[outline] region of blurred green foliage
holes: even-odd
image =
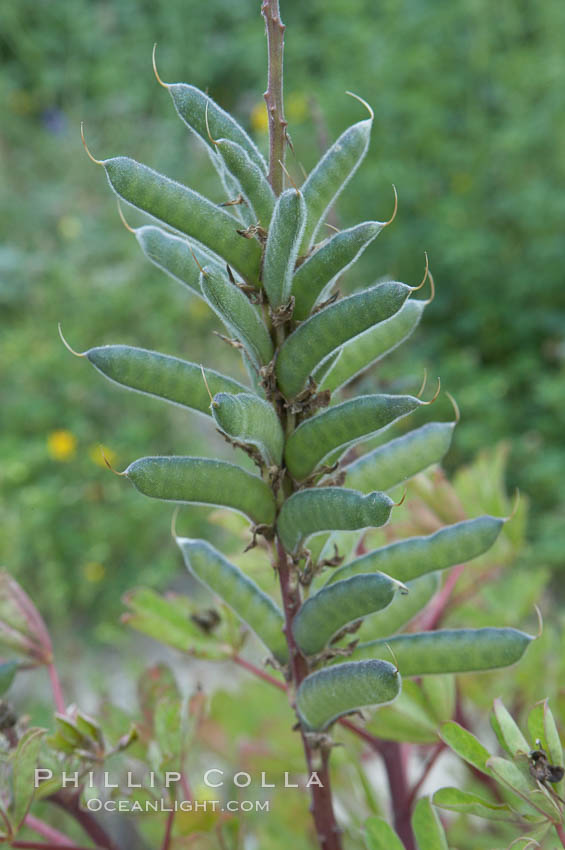
[[[0,202],[1,407],[2,561],[20,578],[50,620],[62,626],[89,617],[103,639],[120,609],[120,594],[133,584],[164,588],[181,569],[168,538],[169,508],[140,499],[104,468],[97,446],[101,441],[118,469],[144,453],[213,453],[198,419],[133,394],[126,398],[62,348],[57,335],[57,320],[76,349],[112,342],[136,343],[231,371],[230,350],[219,351],[211,331],[220,328],[204,309],[143,260],[132,237],[123,230],[101,173],[84,156],[77,128],[83,118],[93,154],[103,157],[126,152],[222,201],[222,192],[205,155],[188,138],[151,70],[151,46],[157,40],[159,71],[165,80],[186,80],[202,87],[252,129],[265,148],[262,113],[266,52],[258,0],[209,0],[204,15],[197,0],[77,2],[20,0],[0,8],[0,97],[5,105],[0,140],[4,189]],[[381,0],[314,0],[305,6],[281,2],[288,30],[286,60],[287,113],[297,157],[288,162],[296,173],[313,166],[324,142],[360,116],[359,104],[341,94],[348,87],[375,106],[376,120],[369,161],[339,202],[339,222],[345,227],[362,218],[389,218],[394,181],[400,196],[400,216],[359,262],[353,284],[364,284],[386,274],[411,283],[421,279],[424,250],[428,250],[439,291],[415,339],[380,369],[381,386],[391,385],[417,354],[458,398],[464,417],[448,464],[455,467],[483,446],[506,438],[510,447],[509,484],[517,484],[531,496],[532,563],[560,567],[565,537],[559,511],[565,499],[559,411],[565,391],[565,291],[562,287],[565,154],[562,146],[565,118],[560,102],[565,81],[562,41],[565,7],[559,2],[464,0]],[[183,522],[202,525],[207,511],[192,509]],[[380,385],[373,373],[366,386]],[[213,452],[225,450],[219,437]]]

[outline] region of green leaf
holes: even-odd
[[[516,815],[506,803],[494,803],[484,799],[478,795],[450,787],[445,787],[436,791],[433,797],[433,804],[439,807],[462,814],[474,815],[488,820],[501,821],[515,821]]]
[[[404,846],[390,825],[384,819],[374,816],[365,821],[365,841],[367,850],[404,850]]]
[[[215,640],[205,636],[195,623],[191,621],[183,604],[178,604],[174,598],[165,598],[148,588],[137,588],[128,592],[124,597],[124,602],[131,610],[122,617],[122,621],[138,631],[183,652],[195,652],[218,658],[225,657],[227,653],[215,645]]]
[[[526,739],[500,699],[494,699],[493,711],[493,715],[496,720],[505,749],[513,756],[519,753],[528,753],[530,748]]]
[[[487,762],[491,757],[490,753],[478,740],[474,735],[453,720],[442,725],[440,732],[440,736],[445,743],[461,758],[482,772],[488,774]]]
[[[13,793],[13,800],[11,818],[16,830],[20,827],[29,809],[35,793],[34,780],[35,772],[42,743],[47,730],[39,728],[30,728],[22,737],[13,756],[13,773],[12,777]]]
[[[13,681],[17,672],[19,665],[18,661],[8,661],[0,664],[0,696],[3,696],[7,692]]]
[[[555,765],[564,766],[563,754],[563,750],[558,732],[553,715],[549,707],[547,699],[536,704],[528,716],[528,729],[532,748],[535,749],[537,746],[536,742],[539,740],[543,749],[547,752],[550,762]]]
[[[419,850],[448,850],[448,846],[446,836],[439,818],[436,812],[433,808],[429,798],[421,798],[416,805],[412,817],[412,823]]]

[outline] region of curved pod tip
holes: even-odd
[[[112,465],[106,455],[103,448],[101,446],[100,449],[101,455],[105,464],[109,470],[117,476],[122,477],[127,477],[127,470],[122,471],[120,472],[114,469]]]
[[[345,93],[360,102],[368,111],[370,116],[370,120],[373,121],[374,119],[374,112],[370,105],[362,98],[358,95],[350,91],[346,91]]]
[[[397,190],[395,184],[392,184],[394,195],[394,207],[392,215],[388,221],[384,222],[383,227],[386,227],[392,224],[396,217],[398,210],[398,195]]]
[[[158,72],[156,62],[156,53],[157,43],[155,42],[152,49],[152,65],[155,77],[160,85],[168,90],[169,85],[164,82],[161,78]]]
[[[117,204],[118,212],[120,219],[125,228],[132,234],[136,235],[137,231],[136,229],[130,226],[126,219],[124,214],[119,200],[117,200]]]
[[[86,142],[84,130],[84,122],[81,122],[80,128],[81,136],[82,143],[87,154],[93,163],[100,165],[104,167],[105,161],[96,159],[92,154],[89,149]]]
[[[67,341],[64,336],[62,330],[61,324],[59,321],[58,326],[58,331],[60,338],[64,345],[67,350],[72,354],[77,357],[83,358],[87,356],[86,352],[78,352],[73,349]]]

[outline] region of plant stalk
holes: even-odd
[[[56,844],[61,847],[71,847],[75,846],[73,841],[63,833],[31,814],[27,814],[25,818],[25,825],[28,829],[32,830],[51,842]]]
[[[335,817],[333,806],[329,766],[330,748],[322,745],[314,751],[305,732],[301,728],[301,734],[306,761],[310,774],[316,771],[321,785],[313,784],[311,788],[312,800],[311,809],[321,850],[342,850],[340,830]],[[288,556],[281,542],[277,538],[278,571],[285,618],[285,633],[289,650],[292,687],[289,692],[292,707],[294,708],[293,695],[309,671],[308,663],[296,644],[292,630],[292,621],[300,607],[301,602],[298,586],[293,586],[292,582]]]
[[[285,27],[281,19],[279,5],[279,0],[262,0],[261,11],[265,21],[268,51],[268,84],[264,96],[267,108],[269,129],[269,181],[276,195],[280,195],[283,188],[283,167],[286,149],[286,132],[287,122],[284,116],[283,87],[283,67],[284,35]]]
[[[46,798],[51,802],[56,804],[76,820],[80,825],[84,831],[92,840],[96,845],[104,850],[120,850],[117,846],[98,822],[89,811],[81,808],[80,801],[80,792],[77,794],[68,794],[62,791],[58,791]]]

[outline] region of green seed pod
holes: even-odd
[[[487,551],[495,542],[506,520],[486,515],[476,518],[460,522],[440,529],[431,535],[414,537],[396,542],[372,551],[341,567],[330,575],[328,584],[361,573],[367,573],[377,570],[393,576],[400,581],[406,582],[430,572],[447,569],[452,566],[472,560]]]
[[[442,630],[393,636],[359,645],[355,651],[355,658],[372,658],[388,652],[389,645],[397,661],[399,670],[403,677],[409,677],[433,674],[475,672],[509,666],[515,663],[522,657],[533,637],[521,631],[511,628],[489,628],[476,629]]]
[[[320,247],[299,266],[294,275],[292,282],[292,293],[295,297],[294,319],[301,321],[307,318],[317,300],[325,297],[338,276],[344,273],[351,266],[378,235],[385,226],[385,223],[371,221],[362,223],[336,234],[323,243]]]
[[[225,111],[205,93],[193,86],[181,83],[175,84],[164,84],[171,96],[177,113],[186,125],[213,151],[213,145],[210,136],[214,139],[224,138],[232,141],[241,146],[263,174],[267,174],[267,167],[263,158],[255,144],[247,133],[230,114]]]
[[[264,229],[268,230],[276,200],[275,196],[262,168],[255,163],[241,145],[228,139],[221,139],[214,143],[228,170],[237,181],[243,196],[253,212],[254,223],[260,223]]]
[[[288,660],[288,650],[283,631],[285,618],[275,602],[235,565],[226,559],[221,553],[205,540],[183,538],[177,537],[176,541],[182,553],[186,565],[190,572],[210,590],[224,601],[236,614],[261,640],[279,662],[285,664]]]
[[[406,591],[406,586],[381,573],[374,573],[369,575],[358,575],[344,581],[327,586],[306,600],[293,620],[293,634],[301,650],[308,655],[314,655],[322,651],[336,633],[349,624],[384,608],[389,605],[398,589]]]
[[[395,667],[387,661],[371,660],[359,662],[346,662],[312,673],[304,679],[296,694],[296,706],[301,722],[306,729],[314,731],[322,731],[327,728],[341,716],[372,705],[389,703],[399,695],[401,679]]]
[[[185,285],[195,294],[202,297],[199,281],[200,271],[195,260],[202,265],[213,263],[211,255],[190,244],[186,239],[175,236],[155,226],[148,225],[139,228],[134,231],[137,241],[146,257],[155,265],[165,272],[171,277]]]
[[[371,113],[371,118],[357,123],[349,127],[328,150],[305,181],[302,187],[307,209],[307,223],[302,242],[302,251],[306,252],[315,239],[316,234],[328,211],[359,166],[368,149],[373,117]]]
[[[355,398],[330,408],[303,422],[289,437],[286,444],[285,455],[286,464],[289,472],[296,480],[301,480],[308,476],[324,458],[337,450],[342,450],[368,437],[415,410],[422,403],[417,397],[374,394]]]
[[[280,511],[277,522],[277,532],[287,552],[297,554],[303,541],[310,535],[320,531],[337,530],[349,530],[382,526],[388,521],[394,503],[386,494],[375,492],[365,496],[356,491],[338,487],[324,487],[298,491],[289,497],[284,503]]]
[[[105,377],[118,384],[133,390],[162,399],[210,415],[210,405],[208,392],[204,383],[202,366],[156,352],[124,345],[108,345],[90,349],[83,354]],[[204,375],[211,392],[249,393],[249,388],[238,382],[211,369],[204,369]]]
[[[376,615],[365,620],[356,637],[362,641],[368,641],[393,635],[409,623],[428,603],[439,589],[440,578],[438,573],[430,573],[406,583],[409,591],[407,594],[396,594],[390,605]]]
[[[275,371],[281,391],[288,398],[292,398],[300,392],[317,365],[341,345],[371,327],[387,319],[399,310],[413,290],[407,285],[396,282],[386,282],[344,298],[312,316],[299,326],[285,341],[279,351]]]
[[[275,504],[272,491],[263,480],[234,464],[206,458],[176,456],[164,457],[144,457],[133,462],[123,473],[140,492],[152,498],[182,503],[209,504],[231,508],[247,516],[256,524],[272,525],[275,514]]]
[[[127,157],[114,157],[101,162],[105,169],[111,187],[121,198],[173,228],[198,241],[221,257],[251,283],[258,283],[262,251],[257,240],[241,238],[237,231],[237,221],[227,212],[196,192]]]
[[[345,468],[347,485],[364,492],[369,492],[376,488],[386,491],[432,465],[440,462],[450,447],[456,423],[433,422],[424,425],[378,447],[355,461]]]
[[[214,311],[226,326],[231,334],[245,347],[247,353],[257,369],[269,363],[274,353],[273,343],[256,307],[252,304],[242,290],[228,280],[226,276],[210,266],[206,266],[200,277],[200,286],[204,296]]]
[[[264,257],[262,276],[262,282],[272,309],[288,304],[291,295],[292,279],[305,222],[306,209],[302,193],[294,189],[288,189],[279,196],[276,203],[269,228]]]
[[[319,389],[334,392],[348,383],[392,351],[408,338],[416,328],[421,318],[426,302],[417,300],[408,300],[395,315],[363,332],[345,344],[340,350],[340,356],[320,381]]]
[[[284,442],[284,434],[276,412],[271,404],[252,393],[235,394],[220,392],[214,396],[211,406],[212,415],[221,430],[229,436],[237,440],[256,447],[260,452],[266,464],[278,466],[281,462]]]

